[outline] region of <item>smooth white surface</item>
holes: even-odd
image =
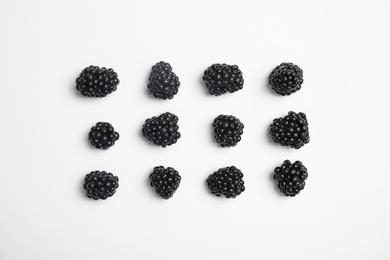
[[[0,260],[105,259],[161,259],[301,259],[390,259],[390,171],[388,165],[390,124],[389,46],[390,4],[389,0],[377,1],[178,1],[4,1],[0,1],[0,69],[1,73],[0,116],[1,121],[0,140]],[[283,116],[290,110],[307,113],[312,141],[298,151],[269,142],[266,130],[273,118]],[[116,92],[103,99],[86,99],[76,93],[74,81],[82,69],[90,65],[112,67],[118,72],[121,82]],[[244,90],[218,97],[208,95],[201,80],[204,69],[216,61],[239,65],[244,74]],[[150,145],[139,135],[144,119],[167,111],[178,114],[182,137],[176,145],[164,149]],[[278,193],[271,178],[272,170],[286,159],[303,161],[309,171],[306,189],[296,198],[286,198]],[[245,175],[246,191],[234,200],[213,197],[208,193],[204,181],[217,168],[235,164]],[[154,100],[146,94],[147,79],[151,66],[161,60],[171,63],[182,84],[178,95],[171,101]],[[300,91],[288,97],[277,96],[266,85],[267,77],[274,67],[285,61],[297,63],[304,71],[304,84]],[[212,140],[210,123],[220,113],[236,115],[245,125],[243,140],[234,149],[220,149]],[[109,171],[119,176],[120,186],[116,195],[105,201],[92,201],[84,196],[82,185],[84,174],[96,169]],[[173,198],[167,201],[158,198],[146,182],[150,171],[156,165],[173,166],[182,174],[182,183]],[[91,126],[98,121],[110,121],[121,135],[116,145],[106,152],[89,147],[86,137]]]

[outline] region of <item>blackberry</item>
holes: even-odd
[[[96,200],[101,199],[105,200],[105,199],[114,195],[116,190],[119,186],[119,178],[111,173],[104,171],[93,171],[86,175],[85,178],[84,188],[86,192],[87,197],[92,198]]]
[[[275,168],[273,176],[274,180],[278,182],[278,187],[285,196],[289,196],[293,197],[300,193],[300,191],[304,189],[305,185],[305,180],[307,179],[308,175],[306,167],[299,161],[297,161],[292,164],[289,160],[285,160],[281,166]]]
[[[148,118],[145,122],[142,129],[142,133],[145,138],[156,145],[159,146],[165,147],[176,143],[181,136],[180,132],[178,132],[179,127],[177,123],[178,121],[178,117],[171,113],[167,112],[162,114],[157,117]]]
[[[209,189],[211,193],[219,197],[219,196],[223,195],[227,198],[234,198],[244,192],[245,190],[243,178],[243,173],[239,169],[234,166],[229,167],[221,168],[209,176],[206,182]]]
[[[113,92],[116,91],[118,85],[120,81],[119,81],[117,73],[111,68],[108,69],[104,67],[100,68],[97,66],[89,66],[82,70],[79,76],[76,80],[76,89],[80,91],[83,96],[90,97],[96,97],[100,98],[104,97]]]
[[[297,113],[290,111],[287,116],[280,118],[274,119],[269,129],[272,139],[276,143],[278,143],[284,146],[289,146],[293,148],[297,149],[310,142],[310,140],[308,124],[305,113]]]
[[[150,185],[155,189],[157,194],[161,197],[167,199],[171,198],[178,188],[181,180],[181,176],[179,174],[174,168],[170,167],[165,168],[162,166],[158,166],[153,169],[153,172],[149,175]]]
[[[114,145],[117,140],[119,139],[119,135],[118,132],[115,132],[113,127],[110,123],[104,122],[97,122],[96,125],[92,127],[89,133],[88,137],[91,144],[92,145],[98,149],[102,149],[105,150],[109,148]]]
[[[283,96],[292,94],[300,89],[303,82],[303,73],[302,69],[292,63],[282,63],[275,68],[272,72],[269,77],[269,84],[275,92]]]
[[[232,93],[242,89],[244,82],[243,76],[241,71],[237,65],[217,64],[213,64],[204,71],[203,79],[206,84],[209,93],[216,96],[219,96],[228,92]]]
[[[215,118],[213,123],[215,140],[223,147],[228,147],[235,146],[241,139],[241,135],[243,134],[244,124],[237,118],[231,115],[220,115]]]
[[[149,84],[147,85],[148,89],[148,93],[154,97],[165,100],[168,99],[172,99],[178,92],[180,84],[179,79],[176,75],[172,70],[171,64],[161,61],[152,67],[151,72],[149,79]]]

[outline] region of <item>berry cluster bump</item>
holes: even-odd
[[[100,98],[104,97],[113,92],[116,91],[118,85],[120,81],[119,81],[117,73],[111,68],[108,69],[104,67],[101,68],[97,66],[89,66],[82,70],[79,76],[76,80],[76,89],[80,91],[83,96],[90,97],[96,97]]]
[[[289,146],[293,148],[298,149],[311,141],[310,140],[308,122],[305,114],[301,112],[297,113],[290,111],[286,116],[279,118],[274,119],[269,129],[270,134],[273,141],[282,145],[283,146]]]
[[[231,147],[236,145],[241,139],[241,135],[243,134],[244,124],[237,118],[231,115],[220,115],[215,118],[213,123],[214,131],[214,135],[216,142],[220,144],[223,147]]]
[[[85,178],[84,188],[86,192],[87,197],[92,198],[96,200],[100,199],[104,200],[109,197],[113,196],[115,194],[116,190],[119,186],[119,178],[111,173],[104,171],[93,171],[86,175]]]
[[[297,161],[292,164],[289,160],[285,160],[281,166],[275,168],[273,176],[274,180],[278,182],[278,187],[285,196],[289,196],[293,197],[300,193],[300,191],[304,189],[305,185],[305,181],[308,177],[307,168],[299,161]]]
[[[219,197],[219,196],[223,195],[227,198],[234,198],[239,195],[245,190],[243,178],[243,173],[239,169],[234,166],[229,167],[221,168],[209,176],[206,182],[209,189],[211,193]]]
[[[153,169],[153,172],[149,175],[150,185],[155,189],[157,194],[161,197],[165,199],[167,199],[171,198],[178,188],[181,180],[181,177],[178,172],[174,168],[170,167],[165,168],[162,166],[158,166]]]
[[[243,76],[241,71],[237,65],[217,64],[213,64],[204,71],[203,79],[205,83],[209,93],[216,96],[219,96],[226,93],[232,93],[242,89],[244,82]]]
[[[99,122],[94,126],[92,127],[89,133],[88,137],[90,142],[95,148],[100,149],[106,150],[115,144],[115,143],[119,138],[119,133],[115,131],[113,126],[109,123],[105,122]]]
[[[282,63],[275,68],[272,72],[269,77],[269,84],[275,92],[283,96],[292,94],[300,89],[303,82],[303,70],[296,65],[292,63]]]
[[[142,129],[142,133],[145,138],[154,144],[158,146],[165,147],[176,143],[181,136],[180,132],[178,132],[179,127],[177,123],[178,123],[178,117],[174,114],[167,112],[156,117],[156,116],[146,119]]]
[[[173,72],[170,64],[162,61],[160,61],[152,67],[150,76],[149,77],[149,82],[147,86],[148,88],[148,93],[154,97],[165,100],[167,99],[171,99],[177,94],[179,89],[180,83],[178,76]]]

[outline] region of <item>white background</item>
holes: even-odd
[[[168,1],[55,1],[4,1],[0,1],[0,89],[0,260],[105,259],[269,259],[377,259],[390,259],[390,186],[389,147],[390,120],[389,49],[390,1],[232,1],[228,0]],[[307,113],[312,142],[297,150],[272,143],[266,132],[273,118],[284,116],[290,110]],[[111,67],[117,72],[121,82],[116,92],[103,99],[87,99],[77,93],[74,81],[82,69],[90,65]],[[243,91],[218,97],[208,95],[201,79],[205,68],[216,62],[240,65],[245,81]],[[178,114],[182,137],[176,144],[165,149],[151,145],[144,140],[140,133],[144,119],[168,111]],[[286,159],[301,160],[310,171],[306,187],[296,198],[283,197],[276,189],[271,177],[274,168]],[[151,66],[161,60],[169,62],[181,81],[180,93],[171,101],[156,100],[146,94],[146,85]],[[244,174],[246,191],[235,199],[217,198],[208,193],[205,184],[206,177],[219,168],[235,164]],[[275,94],[266,85],[269,73],[282,62],[294,62],[304,70],[304,83],[300,91],[286,98]],[[104,201],[94,201],[86,197],[82,188],[84,175],[93,170],[108,170],[120,177],[120,186],[115,196]],[[219,148],[212,140],[211,123],[218,114],[233,114],[246,124],[242,140],[235,148]],[[183,182],[171,200],[164,200],[156,196],[148,183],[148,175],[156,165],[172,166],[180,172]],[[106,151],[90,148],[87,139],[88,130],[98,121],[110,121],[121,136],[115,146]]]

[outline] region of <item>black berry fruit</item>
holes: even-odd
[[[168,63],[162,61],[155,64],[152,68],[151,73],[149,79],[149,84],[147,85],[149,94],[156,98],[162,99],[164,100],[168,99],[172,99],[178,92],[180,84],[179,79],[173,71],[171,65]]]
[[[119,81],[117,73],[110,68],[108,69],[104,67],[100,68],[97,66],[90,66],[83,69],[76,81],[76,88],[80,91],[83,96],[90,97],[97,97],[99,98],[104,97],[113,92],[116,91]]]
[[[308,124],[305,113],[296,113],[290,111],[287,116],[280,118],[274,119],[269,129],[269,131],[273,141],[280,144],[284,146],[289,146],[293,148],[297,149],[310,142],[310,140]]]
[[[269,84],[275,92],[283,96],[292,94],[300,89],[303,82],[303,73],[302,69],[292,63],[282,63],[273,70],[269,77]]]
[[[111,173],[104,171],[93,171],[86,175],[85,178],[84,188],[86,192],[87,197],[95,199],[95,200],[100,199],[105,199],[114,195],[116,190],[119,186],[119,178]]]
[[[234,166],[229,167],[221,168],[209,176],[206,182],[209,189],[211,193],[219,197],[219,196],[223,195],[227,198],[234,198],[239,195],[245,190],[243,178],[243,173],[239,169]]]
[[[171,113],[167,112],[155,117],[155,116],[146,120],[143,126],[142,131],[144,137],[148,140],[156,145],[164,147],[171,145],[176,143],[179,138],[181,137],[180,132],[178,132],[179,127],[177,123],[178,123],[178,117]]]
[[[244,124],[237,118],[231,115],[220,115],[216,117],[213,123],[215,140],[223,147],[228,147],[235,146],[241,139],[241,135],[243,134]]]
[[[243,76],[241,71],[237,65],[217,64],[213,64],[205,70],[203,78],[209,93],[216,96],[219,96],[228,92],[232,93],[242,89],[244,82]]]
[[[161,197],[167,199],[171,198],[178,188],[181,180],[181,176],[179,174],[175,169],[171,167],[165,168],[162,166],[158,166],[153,169],[153,172],[149,175],[150,185],[155,189],[157,194]]]
[[[89,133],[89,140],[91,144],[92,145],[98,149],[101,149],[105,150],[109,148],[114,145],[117,140],[119,139],[119,135],[118,132],[115,132],[113,127],[110,123],[104,122],[99,122],[94,126],[92,127]]]
[[[299,161],[297,161],[292,164],[289,160],[285,160],[281,166],[275,168],[273,176],[274,180],[278,182],[278,187],[285,196],[289,196],[293,197],[300,193],[300,191],[304,189],[305,185],[305,180],[307,179],[308,175],[306,167]]]

